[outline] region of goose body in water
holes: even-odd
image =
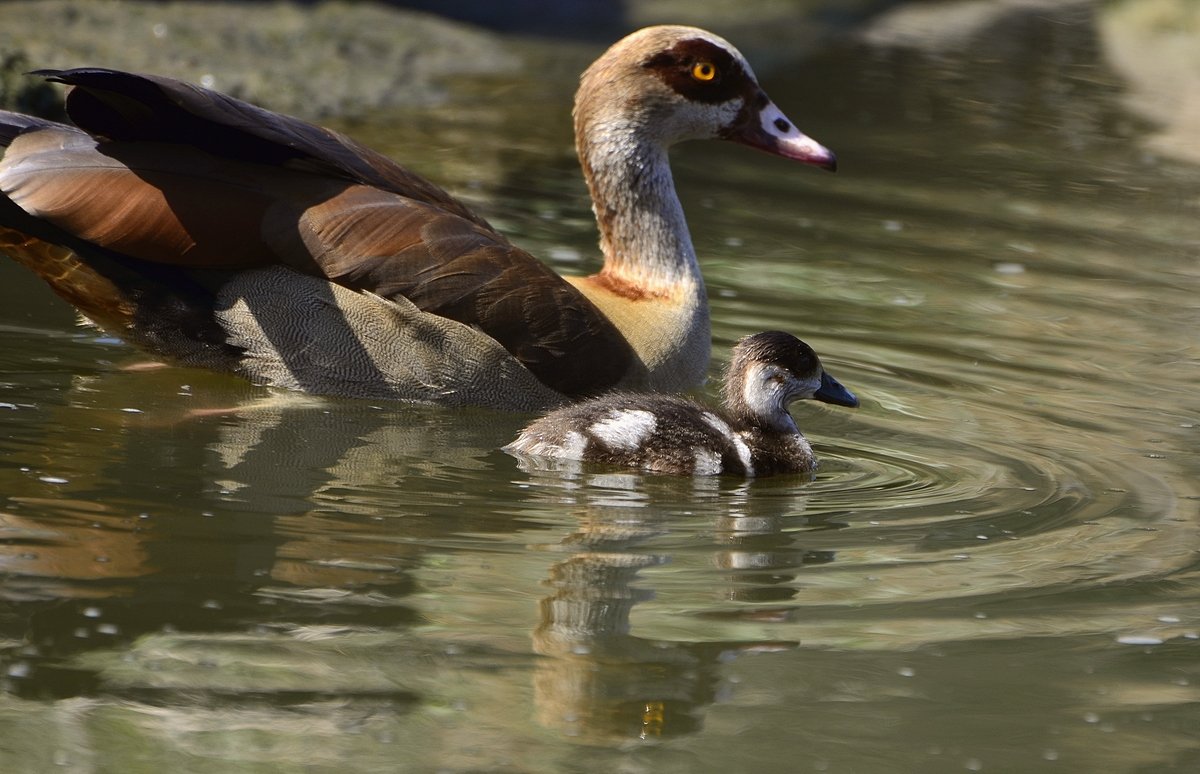
[[[584,72],[574,107],[576,145],[599,225],[603,267],[595,276],[561,278],[440,188],[344,135],[169,78],[93,68],[40,72],[71,87],[65,107],[78,128],[15,113],[0,113],[0,250],[32,270],[92,322],[161,360],[240,374],[258,383],[322,394],[536,410],[614,389],[673,391],[699,385],[707,371],[710,346],[709,315],[704,283],[669,169],[667,151],[687,139],[724,139],[832,170],[834,155],[799,131],[764,94],[745,59],[723,39],[694,27],[663,26],[641,29],[615,44]]]
[[[811,446],[797,427],[787,408],[793,400],[811,399],[849,407],[858,406],[857,397],[826,372],[810,345],[785,332],[773,331],[748,336],[736,343],[723,383],[723,411],[714,411],[681,396],[646,393],[612,393],[553,411],[529,424],[505,450],[518,456],[545,457],[601,463],[681,475],[737,475],[746,477],[812,472],[818,465]]]

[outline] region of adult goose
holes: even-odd
[[[667,148],[685,139],[721,138],[831,170],[834,154],[800,132],[767,97],[740,52],[717,35],[692,27],[660,26],[639,30],[615,44],[583,74],[574,109],[576,144],[599,226],[604,268],[594,276],[561,278],[437,186],[343,135],[178,80],[96,68],[38,72],[71,88],[65,106],[77,128],[15,113],[0,112],[0,249],[42,277],[88,320],[164,361],[234,372],[262,384],[340,396],[403,399],[514,409],[539,409],[613,388],[675,390],[700,384],[709,363],[710,329],[704,284],[668,166]]]
[[[735,344],[722,386],[723,411],[717,412],[678,395],[614,392],[555,410],[530,423],[505,450],[520,457],[544,457],[606,464],[680,475],[737,475],[747,477],[813,472],[817,466],[816,456],[787,409],[792,401],[810,399],[855,408],[859,399],[825,371],[815,351],[802,340],[782,331],[770,331],[747,336]]]

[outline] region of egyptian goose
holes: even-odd
[[[505,450],[518,456],[545,457],[609,464],[681,475],[711,475],[726,474],[750,477],[789,473],[810,473],[817,467],[814,452],[787,410],[793,400],[812,399],[849,407],[858,406],[857,398],[824,370],[815,351],[808,344],[785,332],[771,331],[746,337],[736,343],[722,385],[724,412],[718,413],[684,397],[663,394],[614,392],[555,410],[529,424]]]
[[[746,60],[723,39],[695,27],[661,26],[639,30],[615,44],[583,74],[574,107],[576,144],[599,226],[604,268],[595,276],[563,278],[494,231],[487,222],[435,185],[343,135],[174,79],[93,68],[38,72],[71,87],[65,108],[79,129],[20,114],[0,112],[0,249],[41,276],[88,320],[165,361],[238,373],[256,382],[315,393],[534,410],[615,388],[673,390],[699,385],[707,369],[711,338],[705,288],[667,161],[669,146],[694,137],[726,139],[827,169],[835,168],[834,154],[797,130],[760,88]]]

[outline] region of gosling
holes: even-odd
[[[732,475],[750,477],[792,473],[810,473],[818,467],[814,452],[787,409],[794,400],[811,399],[856,408],[859,399],[824,370],[815,351],[808,344],[786,332],[768,331],[745,337],[735,344],[721,389],[725,411],[713,411],[688,398],[665,394],[615,392],[550,412],[529,424],[504,450],[517,456],[544,457],[599,463],[678,475]]]

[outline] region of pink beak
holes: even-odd
[[[834,153],[800,131],[772,102],[769,102],[742,126],[731,131],[725,138],[775,155],[813,165],[831,171],[837,171],[837,161]]]

